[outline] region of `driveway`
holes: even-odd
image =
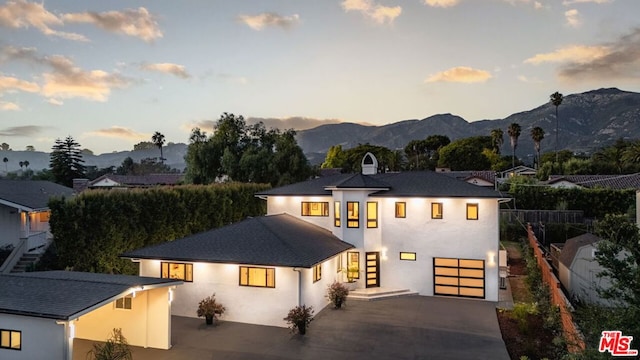
[[[221,321],[215,326],[204,326],[204,319],[198,319],[173,316],[172,321],[172,336],[173,348],[169,351],[133,347],[133,355],[135,360],[194,359],[360,359],[476,359],[509,360],[508,354],[501,336],[494,303],[474,300],[436,297],[411,296],[367,302],[350,300],[340,311],[328,307],[317,314],[304,336],[290,334],[288,329]],[[75,339],[74,359],[84,359],[91,345],[90,341]]]

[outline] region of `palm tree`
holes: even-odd
[[[550,95],[550,100],[551,104],[555,106],[556,127],[555,140],[555,146],[556,164],[558,161],[558,108],[561,103],[562,103],[564,98],[562,94],[556,91],[556,92]]]
[[[23,165],[24,167],[24,162],[22,161],[20,161],[19,164],[19,165],[22,170]]]
[[[162,148],[165,142],[165,136],[159,132],[157,131],[153,134],[152,139],[152,141],[160,150],[161,155],[160,158],[161,163],[163,164],[164,160],[163,156],[163,152]]]
[[[9,160],[7,159],[9,158],[5,157],[4,156],[3,161],[5,164],[5,172],[8,172],[7,168],[7,164]]]
[[[518,137],[520,136],[521,132],[521,127],[519,124],[515,123],[511,123],[508,128],[508,134],[510,138],[510,141],[513,153],[512,154],[512,167],[515,167],[515,151],[517,147],[518,143]]]
[[[504,142],[503,135],[504,135],[503,130],[498,128],[499,129],[493,129],[490,134],[494,151],[496,154],[500,154],[500,150]]]
[[[540,148],[541,148],[540,144],[543,139],[544,139],[545,131],[540,127],[534,127],[531,131],[531,136],[534,143],[534,147],[537,155],[537,167],[541,166],[540,165]]]
[[[24,161],[23,163],[26,169],[27,167],[28,169],[29,164],[30,165],[29,161]]]

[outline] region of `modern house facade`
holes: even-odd
[[[421,295],[461,297],[497,301],[499,288],[499,204],[504,197],[492,189],[474,185],[434,172],[377,173],[377,161],[372,154],[366,154],[362,162],[362,173],[332,175],[268,190],[255,195],[267,201],[267,215],[164,244],[133,251],[122,255],[140,262],[140,275],[168,277],[183,279],[187,283],[177,291],[173,308],[176,315],[195,316],[198,301],[212,293],[228,308],[225,317],[229,320],[279,326],[285,326],[282,317],[291,307],[300,304],[312,305],[319,310],[329,303],[324,295],[329,284],[335,280],[349,283],[352,289],[382,288],[387,289],[408,289]],[[292,248],[296,249],[291,256],[287,255]]]

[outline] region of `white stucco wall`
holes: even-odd
[[[169,301],[168,288],[160,288],[137,292],[132,299],[132,309],[117,309],[114,302],[105,305],[81,317],[75,323],[75,337],[90,340],[105,341],[110,336],[114,328],[121,328],[123,334],[130,345],[163,349],[169,349],[171,345],[170,340],[171,335],[170,321],[171,311]]]
[[[252,287],[239,285],[239,265],[232,264],[193,263],[193,282],[186,282],[175,289],[172,306],[172,314],[180,316],[197,317],[196,311],[200,300],[215,293],[218,301],[226,307],[226,311],[221,319],[231,321],[274,326],[286,327],[286,322],[282,320],[287,314],[290,309],[298,304],[298,273],[291,268],[275,267],[275,288]],[[140,276],[160,277],[160,260],[140,260]]]
[[[272,196],[267,203],[267,213],[269,215],[286,213],[288,214],[324,228],[329,229],[333,228],[334,210],[333,198],[326,196],[313,196],[309,197],[295,196]],[[301,206],[302,202],[327,202],[329,207],[329,216],[301,216]]]
[[[18,243],[21,236],[21,224],[20,215],[17,209],[9,207],[4,205],[0,205],[0,229],[3,229],[0,232],[0,247],[10,244],[16,246]]]
[[[338,259],[339,255],[322,263],[322,279],[316,282],[313,282],[313,269],[303,269],[301,273],[302,295],[302,304],[309,306],[313,306],[316,315],[317,314],[330,303],[326,296],[328,286],[335,281],[340,281],[342,274],[338,272]]]
[[[63,325],[58,325],[55,320],[23,316],[4,314],[0,314],[0,328],[9,330],[22,331],[22,350],[13,350],[0,348],[0,359],[7,360],[22,359],[65,359],[65,354],[67,343],[65,337],[65,329]]]

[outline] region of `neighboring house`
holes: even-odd
[[[495,187],[496,175],[495,171],[452,171],[447,169],[439,168],[436,171],[443,174],[469,183],[474,185],[488,187]]]
[[[570,299],[593,303],[609,304],[606,300],[601,299],[596,290],[599,287],[606,287],[610,286],[610,280],[596,276],[603,270],[594,257],[597,251],[597,242],[602,240],[595,235],[588,233],[581,235],[567,240],[561,250],[558,263],[558,272],[560,281],[566,290]]]
[[[533,168],[521,165],[500,172],[500,181],[504,181],[514,176],[518,176],[535,177],[537,174],[537,170]]]
[[[74,179],[74,189],[77,191],[81,191],[87,189],[118,189],[141,188],[146,188],[158,186],[170,186],[180,184],[184,176],[183,174],[177,173],[164,173],[160,174],[134,175],[128,175],[106,174],[99,177],[94,180],[90,181],[86,179]]]
[[[52,235],[49,231],[49,221],[50,211],[48,207],[48,202],[51,197],[69,197],[73,195],[73,189],[48,181],[16,180],[0,180],[0,246],[12,246],[15,252],[9,258],[17,261],[23,253],[43,251],[52,239]],[[0,265],[0,269],[9,270],[11,266],[4,266]]]
[[[582,188],[605,188],[622,190],[623,189],[636,189],[640,188],[640,173],[634,173],[636,174],[614,175],[552,175],[546,183],[550,186],[556,188],[573,188],[577,187]]]
[[[60,359],[71,360],[73,356],[73,339],[78,338],[97,341],[106,341],[114,328],[120,328],[130,345],[163,349],[171,348],[171,305],[173,289],[183,282],[171,279],[148,278],[133,276],[59,271],[0,275],[0,351],[0,359]]]
[[[499,203],[504,197],[494,190],[469,184],[434,172],[377,173],[377,159],[368,152],[362,162],[363,173],[328,176],[260,192],[257,196],[267,201],[267,215],[164,244],[133,251],[122,255],[140,262],[140,274],[144,276],[176,277],[189,282],[177,291],[173,314],[194,316],[198,301],[213,292],[227,308],[225,316],[228,320],[284,326],[282,318],[288,309],[298,304],[313,305],[318,311],[328,303],[324,296],[328,284],[335,280],[342,281],[354,280],[353,288],[409,289],[422,295],[437,295],[474,298],[497,302],[499,287],[498,253],[499,249]]]

